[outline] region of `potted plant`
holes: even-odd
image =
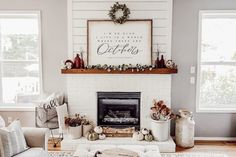
[[[68,129],[68,134],[71,139],[77,139],[81,137],[82,135],[82,119],[80,115],[79,114],[75,114],[75,116],[73,117],[65,117],[65,125]]]
[[[152,108],[151,106],[151,128],[154,139],[158,141],[167,141],[169,138],[170,134],[169,129],[170,131],[169,125],[170,127],[170,121],[173,117],[174,119],[174,115],[169,108],[163,103],[165,102],[161,100],[157,102],[158,101],[154,100],[154,104]]]
[[[90,131],[91,131],[93,127],[92,122],[85,118],[85,116],[83,116],[82,119],[82,133],[85,138],[89,132]]]

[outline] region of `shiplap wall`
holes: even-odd
[[[130,19],[153,19],[153,60],[157,59],[156,58],[156,54],[157,48],[162,51],[168,60],[171,56],[171,49],[172,15],[172,0],[120,0],[119,3],[125,3],[131,11]],[[108,12],[110,8],[117,0],[68,0],[68,33],[69,57],[73,58],[75,53],[79,51],[81,47],[85,52],[87,52],[87,19],[109,19]],[[87,58],[86,54],[84,55],[85,63]]]

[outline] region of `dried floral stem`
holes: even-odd
[[[164,121],[169,120],[175,117],[175,116],[170,109],[171,108],[168,108],[165,104],[163,100],[158,101],[154,100],[153,102],[154,104],[152,108],[151,106],[151,117],[153,120]]]

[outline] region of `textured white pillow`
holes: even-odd
[[[15,120],[17,121],[13,121],[8,127],[1,128],[0,131],[1,145],[0,143],[1,151],[1,156],[4,157],[10,157],[24,151],[28,149],[24,136],[23,132],[21,128],[21,125],[19,120]]]
[[[47,98],[40,102],[38,102],[38,106],[36,108],[36,126],[42,128],[46,128],[55,129],[59,127],[58,121],[58,117],[57,113],[56,108],[57,107],[61,105],[63,105],[64,98],[64,94],[62,93],[54,93],[50,95]]]
[[[65,133],[66,131],[65,123],[64,121],[66,116],[67,118],[68,114],[67,104],[64,103],[63,105],[56,107],[56,109],[58,117],[59,129],[59,133]]]
[[[57,106],[59,106],[59,101],[55,94],[51,94],[46,100],[40,102],[37,108],[36,109],[36,126],[42,128],[50,128],[55,129],[53,128],[58,128],[58,119],[56,109]]]

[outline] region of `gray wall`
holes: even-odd
[[[236,0],[174,0],[173,21],[172,54],[172,58],[179,66],[179,72],[177,75],[173,75],[172,80],[172,105],[175,111],[182,108],[194,111],[195,120],[196,124],[196,137],[232,137],[236,136],[236,114],[224,114],[196,113],[195,94],[195,85],[191,85],[189,82],[190,76],[195,76],[190,74],[190,66],[192,65],[197,66],[197,55],[198,33],[198,14],[199,10],[216,9],[220,10],[225,9],[229,9],[236,10]]]
[[[42,14],[42,44],[43,78],[43,85],[44,91],[48,92],[61,91],[66,92],[66,82],[64,77],[60,73],[60,68],[61,60],[67,59],[67,0],[0,0],[0,10],[40,10]],[[34,112],[0,112],[0,115],[3,115],[4,119],[10,116],[14,118],[20,118],[24,126],[34,126]]]

